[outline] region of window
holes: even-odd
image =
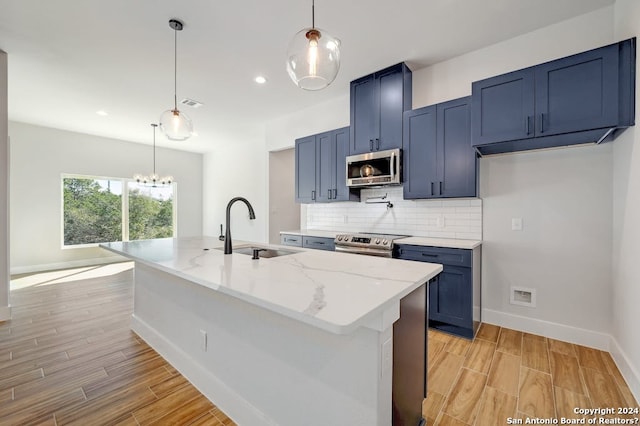
[[[131,180],[99,177],[62,175],[63,197],[63,247],[94,245],[104,242],[170,237],[175,235],[175,222],[174,201],[175,184],[161,188],[146,187]]]
[[[129,240],[160,238],[170,237],[174,236],[173,229],[173,185],[161,188],[146,187],[135,182],[128,182],[128,219]]]

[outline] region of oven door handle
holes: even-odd
[[[365,248],[366,247],[335,246],[335,251],[338,252],[351,253],[356,254],[377,256],[380,257],[385,257],[392,258],[392,250],[385,250]]]

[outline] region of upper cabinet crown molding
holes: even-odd
[[[492,154],[593,142],[598,143],[614,139],[621,129],[634,125],[635,107],[635,72],[636,38],[628,40],[520,70],[472,83],[472,145],[480,154]]]
[[[398,148],[402,148],[403,129],[402,128],[403,112],[411,109],[412,103],[412,73],[405,63],[401,63],[360,78],[351,82],[350,91],[350,117],[351,129],[349,154],[351,155]]]

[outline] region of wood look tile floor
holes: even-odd
[[[507,418],[522,419],[524,425],[527,418],[552,419],[577,419],[582,418],[574,413],[574,408],[639,407],[609,353],[582,346],[482,323],[475,339],[471,341],[430,329],[428,333],[428,395],[423,404],[423,413],[428,425],[494,426],[507,424]],[[640,415],[616,415],[610,416],[630,420]]]
[[[119,264],[12,277],[11,289],[12,320],[0,323],[0,425],[197,425],[228,426],[236,424],[207,399],[160,356],[129,329],[132,307],[133,263]]]
[[[233,421],[202,395],[178,372],[129,329],[132,304],[133,263],[109,265],[12,277],[11,289],[12,320],[0,323],[0,425],[235,425]],[[574,417],[573,408],[638,406],[609,353],[483,323],[473,342],[429,329],[428,376],[428,396],[423,405],[423,413],[429,425],[504,425],[507,417]]]

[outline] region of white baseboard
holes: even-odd
[[[0,321],[6,321],[11,319],[11,306],[2,306],[4,307],[0,307]]]
[[[615,338],[611,336],[610,341],[610,352],[617,366],[625,380],[637,402],[640,402],[640,374],[630,361],[628,357],[622,349]]]
[[[276,426],[274,422],[266,417],[263,413],[231,389],[210,372],[197,363],[183,351],[165,338],[141,319],[132,314],[131,329],[144,340],[204,395],[239,425],[253,425]]]
[[[23,266],[13,267],[9,270],[11,275],[20,274],[31,273],[55,270],[98,265],[128,261],[130,259],[117,255],[103,257],[83,259],[72,261],[43,264]]]
[[[552,322],[512,314],[488,309],[482,309],[482,322],[493,324],[516,330],[577,344],[606,351],[610,351],[610,342],[611,336],[608,334]]]

